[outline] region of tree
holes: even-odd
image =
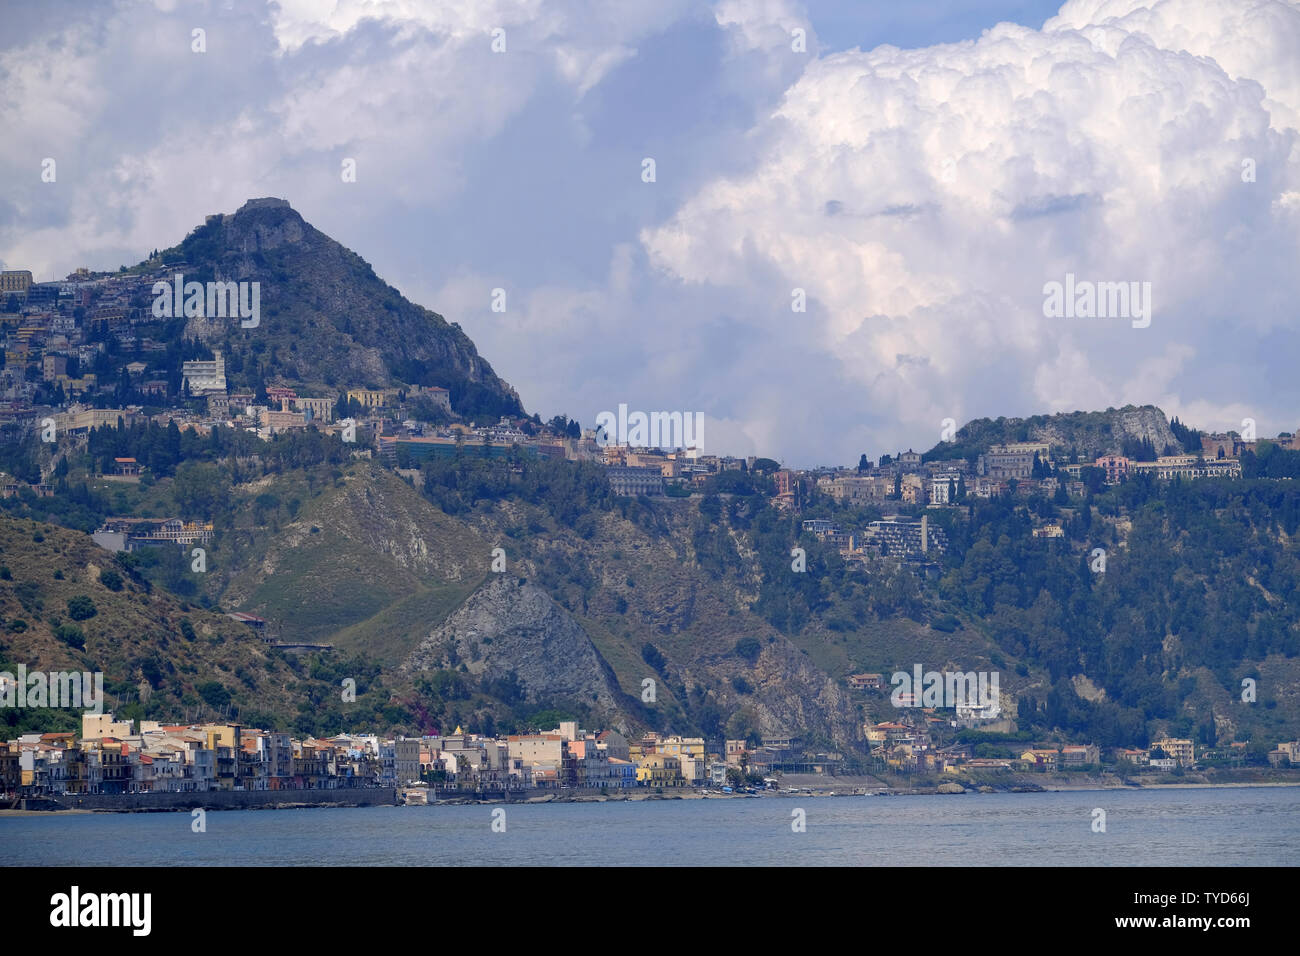
[[[187,462],[177,468],[173,491],[177,505],[184,513],[185,517],[196,517],[211,518],[227,497],[227,483],[217,465],[195,462]]]
[[[868,458],[864,452],[860,457],[857,470],[860,473],[870,470],[870,464]]]

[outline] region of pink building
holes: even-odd
[[[1104,470],[1107,484],[1116,484],[1127,479],[1129,474],[1130,460],[1122,456],[1103,456],[1095,460],[1095,466]]]

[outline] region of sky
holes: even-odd
[[[1300,0],[180,0],[86,4],[61,0],[9,10],[0,40],[0,264],[61,278],[75,268],[114,269],[172,244],[214,212],[232,212],[251,197],[285,197],[310,222],[366,259],[407,297],[459,323],[531,411],[588,424],[625,403],[631,409],[705,415],[704,451],[771,457],[798,468],[931,447],[946,423],[1152,403],[1211,432],[1238,429],[1250,417],[1261,437],[1300,428]],[[1050,285],[1118,284],[1107,315],[1045,308]]]

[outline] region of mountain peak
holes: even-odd
[[[240,328],[222,317],[189,316],[182,335],[199,340],[225,355],[228,380],[243,389],[274,382],[330,396],[353,387],[380,388],[435,385],[449,390],[456,413],[487,418],[523,413],[516,391],[498,377],[467,336],[441,316],[414,303],[378,277],[365,259],[314,227],[282,197],[248,199],[235,213],[210,215],[177,246],[162,252],[162,263],[183,262],[192,275],[258,284],[263,320],[258,326]]]
[[[286,199],[270,197],[248,199],[234,214],[237,216],[245,212],[257,209],[274,208],[292,209],[290,202]]]

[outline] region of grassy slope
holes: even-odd
[[[428,631],[463,601],[488,572],[491,548],[474,531],[442,514],[392,473],[358,462],[340,479],[304,502],[297,518],[275,529],[251,529],[242,543],[237,569],[225,582],[221,602],[278,622],[283,640],[330,641],[347,650],[364,650],[389,665],[399,662]],[[284,478],[238,491],[250,497],[269,492],[285,497]]]
[[[0,630],[0,651],[9,665],[25,664],[29,670],[103,670],[106,686],[119,702],[124,698],[139,699],[143,668],[157,667],[159,675],[145,693],[158,716],[176,717],[187,707],[192,714],[200,703],[194,688],[210,680],[223,684],[244,706],[287,711],[297,703],[294,675],[248,628],[221,615],[190,606],[156,587],[148,594],[123,574],[123,590],[112,592],[99,580],[100,572],[113,566],[112,555],[93,544],[88,535],[38,522],[0,518],[0,564],[9,569],[11,580],[0,581],[0,614],[7,625]],[[77,624],[85,634],[85,650],[76,650],[53,635],[59,623],[70,623],[66,601],[80,595],[91,597],[98,614]],[[186,640],[181,633],[181,620],[188,619],[196,634],[195,641]],[[16,634],[10,625],[16,620],[25,620],[28,629]]]

